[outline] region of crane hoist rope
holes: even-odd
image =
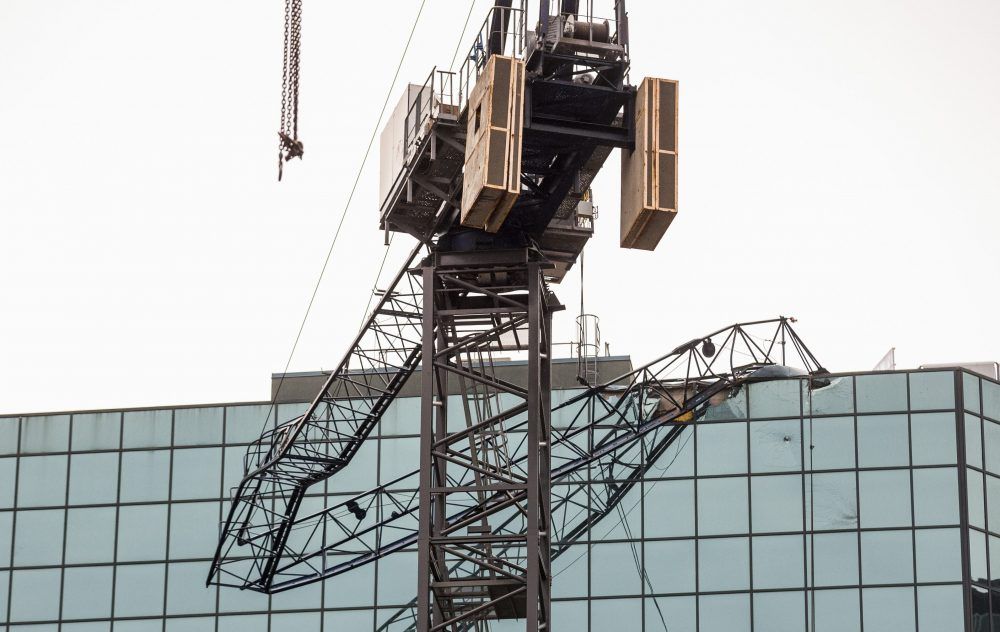
[[[284,163],[296,157],[301,158],[304,152],[304,145],[298,137],[298,117],[302,0],[286,0],[285,7],[284,47],[283,62],[281,118],[279,131],[278,172],[278,181],[282,178]]]

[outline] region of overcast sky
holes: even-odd
[[[300,134],[306,145],[305,161],[291,164],[281,185],[275,181],[276,134],[279,116],[283,3],[278,0],[0,1],[0,413],[267,399],[270,374],[282,369],[419,4],[415,1],[371,3],[305,1]],[[630,0],[633,80],[650,75],[680,80],[680,214],[655,253],[619,250],[617,156],[594,185],[600,216],[586,258],[586,299],[614,353],[646,360],[727,323],[782,314],[799,317],[798,331],[831,370],[868,370],[894,345],[900,365],[1000,358],[1000,4],[994,0],[788,0],[671,2]],[[378,157],[372,154],[291,370],[335,367],[358,326],[383,252],[377,224]],[[406,80],[421,83],[433,66],[450,64],[469,4],[467,0],[428,0],[393,96],[394,104]],[[577,271],[557,291],[565,304],[579,304]],[[570,340],[572,313],[557,316],[559,339]],[[397,263],[412,243],[401,237],[389,257]],[[482,22],[490,0],[478,0],[473,23]]]

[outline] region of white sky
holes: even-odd
[[[282,1],[0,1],[0,413],[266,399],[271,371],[281,371],[419,3],[305,2],[300,134],[306,145],[305,161],[291,164],[281,185],[275,181],[283,6]],[[680,214],[655,254],[618,250],[616,156],[594,186],[601,217],[587,255],[587,308],[599,315],[612,351],[645,360],[728,323],[783,314],[799,317],[799,332],[830,370],[870,369],[892,345],[901,365],[1000,358],[1000,207],[1000,4],[993,0],[698,1],[631,0],[633,79],[654,75],[681,80]],[[377,225],[378,156],[373,153],[291,370],[335,367],[358,326],[383,248]],[[394,104],[404,81],[422,82],[432,67],[450,63],[468,6],[467,0],[429,0],[393,96]],[[557,291],[566,304],[578,305],[576,272]],[[571,312],[556,321],[560,339],[571,339]],[[412,245],[403,237],[390,257],[397,262]],[[483,20],[490,0],[479,0],[472,23]]]

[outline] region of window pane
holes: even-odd
[[[363,443],[354,457],[346,467],[327,480],[328,490],[332,493],[357,493],[366,491],[377,486],[378,442],[374,441],[368,441]],[[412,441],[414,448],[419,445],[417,440],[402,439],[397,441]],[[392,466],[382,468],[388,471]]]
[[[932,410],[951,409],[955,408],[955,374],[949,370],[944,372],[922,372],[909,374],[910,386],[910,410]]]
[[[802,383],[805,390],[804,395],[809,396],[808,403],[812,405],[807,411],[811,410],[811,414],[816,415],[854,413],[854,390],[853,377],[847,377],[831,378],[827,380],[818,380],[812,381],[812,392],[808,393],[811,380],[803,380]]]
[[[72,451],[115,449],[119,448],[119,439],[121,420],[121,413],[114,412],[73,415],[72,421]]]
[[[962,589],[960,585],[952,586],[931,586],[919,587],[917,593],[919,623],[921,632],[947,632],[953,630],[962,630],[964,626],[964,619]]]
[[[967,473],[968,518],[971,525],[985,529],[985,501],[984,478],[983,474],[969,469]]]
[[[162,615],[164,598],[164,575],[165,569],[163,564],[154,564],[150,565],[122,565],[117,567],[115,594],[115,617],[156,616]]]
[[[903,411],[907,410],[907,374],[881,374],[879,375],[862,375],[856,377],[856,385],[857,409],[859,413],[872,412]]]
[[[694,476],[694,427],[688,426],[682,430],[680,436],[670,444],[656,462],[651,465],[647,477],[658,477],[668,478]]]
[[[166,619],[165,632],[215,632],[215,617],[197,617],[192,618]],[[116,622],[115,632],[120,632],[119,627],[122,623]]]
[[[51,510],[17,511],[14,563],[19,566],[59,565],[62,559],[62,550],[64,510]]]
[[[112,579],[113,568],[109,566],[101,567],[83,567],[67,568],[65,572],[64,585],[63,618],[70,619],[84,619],[109,617],[111,613]]]
[[[725,399],[718,403],[709,405],[701,419],[705,421],[724,420],[739,420],[747,418],[747,389],[741,386],[727,391]]]
[[[699,598],[700,632],[751,632],[750,596],[746,594],[736,594],[734,595],[721,595],[703,596]]]
[[[712,535],[748,532],[748,515],[747,480],[744,476],[735,478],[701,479],[697,480],[698,506],[698,530],[700,535]]]
[[[916,553],[917,557],[917,581],[922,582],[934,582],[961,581],[961,563],[962,559],[960,533],[959,529],[922,529],[915,532]]]
[[[14,506],[17,458],[0,458],[0,509],[10,508]]]
[[[756,476],[751,478],[752,519],[753,531],[757,533],[770,532],[801,531],[803,527],[802,477],[798,475],[782,475],[780,476]]]
[[[983,439],[985,447],[985,470],[991,473],[1000,475],[1000,424],[987,420],[983,421],[984,434]]]
[[[982,583],[986,583],[988,575],[987,568],[987,554],[986,535],[974,530],[969,530],[970,564],[970,576],[973,581]]]
[[[745,590],[749,588],[749,545],[748,538],[700,539],[698,546],[699,587],[701,591],[714,591]]]
[[[10,573],[7,571],[0,571],[0,620],[7,620],[8,609],[7,607],[8,593],[10,578]]]
[[[173,455],[173,487],[172,496],[173,500],[184,499],[207,499],[220,497],[221,458],[222,452],[220,448],[176,449]]]
[[[696,426],[697,438],[697,470],[699,475],[738,474],[747,472],[747,422],[729,422],[700,425]]]
[[[803,586],[804,576],[803,535],[790,535],[788,536],[760,536],[752,538],[753,556],[753,585],[755,589],[790,588]]]
[[[414,588],[417,576],[416,552],[402,552],[390,555],[378,560],[377,576],[378,580],[378,600],[380,605],[401,605],[409,603],[414,595]]]
[[[908,420],[906,415],[880,415],[876,416],[862,416],[858,418],[858,453],[859,467],[880,467],[905,466],[909,464]]]
[[[222,443],[223,408],[193,408],[191,409],[179,409],[174,412],[174,445],[180,446],[193,445],[217,445]]]
[[[695,545],[694,540],[677,540],[673,541],[646,541],[645,546],[645,569],[649,579],[657,593],[680,593],[695,592]],[[600,572],[599,568],[595,566],[596,572]]]
[[[70,564],[105,562],[112,562],[114,558],[114,547],[116,511],[114,507],[105,507],[101,508],[76,508],[68,510],[66,538],[66,562]]]
[[[862,590],[863,596],[863,617],[865,630],[883,630],[895,632],[916,632],[914,600],[914,592],[912,588],[881,588],[869,589]]]
[[[297,587],[295,589],[273,594],[271,600],[271,610],[317,610],[322,607],[323,587],[322,583],[314,583]]]
[[[70,458],[70,464],[71,472],[70,477],[69,504],[108,504],[115,503],[118,491],[118,473],[119,453],[94,453],[92,454],[73,454]]]
[[[982,397],[983,405],[982,414],[995,420],[1000,421],[1000,385],[988,380],[983,380],[981,384],[982,386]]]
[[[225,441],[227,445],[242,443],[250,443],[258,438],[265,427],[265,420],[270,409],[270,420],[273,425],[275,411],[268,405],[250,405],[246,406],[235,406],[226,408],[225,419]]]
[[[129,411],[124,413],[123,426],[123,448],[169,447],[171,439],[172,410],[147,410],[145,411]]]
[[[40,456],[38,457],[21,457],[18,479],[18,494],[17,503],[19,507],[62,506],[65,502],[66,470],[67,456]]]
[[[152,561],[165,559],[166,545],[167,505],[122,506],[119,511],[118,542],[118,561]]]
[[[324,613],[324,630],[328,631],[351,630],[367,631],[373,629],[373,611],[360,610],[354,611],[328,612]],[[398,611],[390,610],[379,612],[380,616],[385,615],[386,619],[390,616],[394,616]],[[389,628],[394,631],[402,628]]]
[[[642,601],[638,599],[616,599],[614,600],[596,600],[591,602],[591,630],[640,630],[642,625]],[[515,629],[523,629],[521,626]]]
[[[959,518],[957,469],[953,468],[936,468],[932,469],[913,469],[914,517],[916,526],[947,525],[958,524]]]
[[[218,622],[218,632],[267,632],[268,628],[268,615],[238,615],[236,616],[229,616],[219,617]]]
[[[419,468],[419,438],[395,438],[380,441],[381,456],[380,461],[381,470],[379,479],[379,483],[386,483]]]
[[[853,416],[807,420],[805,427],[807,438],[811,437],[810,449],[807,457],[813,470],[855,468],[855,433]]]
[[[647,598],[645,606],[645,632],[671,632],[688,630],[692,631],[696,630],[696,597],[676,597],[664,598]],[[557,610],[555,620],[563,625],[564,621]],[[567,627],[562,629],[577,630],[586,630],[586,625],[582,627]]]
[[[980,380],[977,376],[963,372],[962,376],[964,397],[964,405],[965,409],[976,413],[980,413]]]
[[[806,515],[810,517],[816,530],[829,530],[854,528],[858,526],[856,475],[852,472],[841,473],[819,474],[811,475],[806,481]]]
[[[859,594],[857,590],[823,590],[815,592],[813,600],[815,615],[815,632],[860,632],[861,615]]]
[[[272,614],[270,624],[271,630],[278,632],[287,630],[308,631],[316,631],[320,630],[321,624],[321,612],[306,612],[304,613],[290,613]]]
[[[220,504],[216,502],[199,502],[197,503],[176,503],[171,506],[170,535],[170,558],[173,560],[191,558],[208,558],[213,556],[217,544],[220,530]]]
[[[640,545],[635,543],[635,551],[632,544],[626,543],[615,543],[611,544],[594,544],[591,549],[591,594],[596,596],[619,595],[632,595],[641,593],[641,583],[636,564],[636,554]]]
[[[908,470],[894,470],[892,471],[882,471],[860,472],[861,527],[868,528],[910,526],[912,521],[911,516],[910,481]]]
[[[679,481],[648,481],[644,483],[644,504],[645,538],[661,537],[682,537],[695,535],[694,506],[694,480],[681,480]]]
[[[956,449],[956,416],[952,413],[926,413],[911,415],[911,434],[913,458],[913,465],[955,464],[957,456]]]
[[[71,623],[63,623],[59,628],[60,632],[110,632],[111,628],[111,621],[99,621],[97,622]],[[129,625],[125,621],[117,624],[115,628],[116,632],[160,632],[160,630],[150,630],[148,627],[144,630]],[[31,626],[30,632],[36,632],[35,626]]]
[[[980,468],[983,468],[982,420],[974,415],[965,414],[965,428],[966,460],[968,465]]]
[[[57,569],[45,569],[13,571],[11,581],[10,616],[10,622],[51,620],[57,618],[52,614],[58,612],[61,571]]]
[[[805,594],[801,592],[776,592],[772,593],[759,593],[754,595],[754,610],[753,617],[755,630],[765,630],[769,632],[803,632],[805,625]]]
[[[13,540],[13,512],[0,512],[0,567],[10,567],[11,547]],[[0,619],[4,619],[1,614]]]
[[[32,416],[22,418],[20,443],[22,453],[64,452],[68,451],[70,416],[65,414],[55,416]]]
[[[763,419],[775,417],[785,417],[800,416],[800,381],[796,379],[785,379],[751,383],[749,388],[750,410],[750,416],[754,419]]]
[[[20,417],[0,417],[0,455],[13,455],[18,453],[18,438]]]
[[[862,570],[862,581],[866,584],[881,584],[908,583],[913,581],[913,544],[911,531],[878,531],[878,532],[861,532]]]
[[[134,502],[167,501],[169,492],[170,451],[166,450],[124,452],[122,456],[121,502]]]
[[[995,532],[1000,532],[1000,478],[990,475],[985,477],[986,484],[987,504],[987,518],[989,530]]]
[[[332,577],[322,582],[325,593],[325,608],[374,607],[375,564],[367,564],[342,575]],[[554,590],[561,588],[560,583],[565,583],[568,578],[580,578],[583,590],[580,596],[585,595],[587,581],[586,558],[574,564],[574,571],[563,575],[553,585]],[[562,562],[572,562],[586,547],[574,547],[556,559]],[[561,568],[556,560],[553,560],[553,574],[558,573]],[[416,582],[416,574],[412,580]]]
[[[205,582],[206,571],[205,564],[198,562],[190,563],[176,563],[168,565],[167,614],[181,614],[214,613],[216,608],[216,586],[206,587]],[[225,590],[233,590],[231,587]]]
[[[844,586],[855,585],[859,584],[858,567],[858,537],[856,533],[829,533],[827,534],[816,534],[812,539],[814,550],[814,565],[815,585],[820,586]]]
[[[750,425],[751,472],[791,472],[800,471],[802,467],[802,444],[801,421],[795,418],[794,420],[774,420],[754,421]]]

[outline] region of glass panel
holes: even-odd
[[[362,444],[355,456],[347,466],[327,481],[327,488],[330,493],[358,493],[376,487],[379,442],[373,441],[368,441]],[[418,442],[414,440],[414,444],[418,446]],[[396,441],[411,441],[406,439]]]
[[[118,536],[118,561],[152,561],[165,559],[166,545],[167,504],[153,505],[123,506],[119,511]]]
[[[640,630],[642,625],[642,599],[615,599],[613,600],[595,600],[591,602],[591,630]],[[521,625],[511,629],[524,630],[523,622],[517,622]]]
[[[964,409],[980,414],[980,379],[976,376],[963,372],[962,374],[964,398]]]
[[[986,420],[983,421],[984,433],[983,439],[985,447],[985,470],[991,473],[1000,475],[1000,424]]]
[[[721,595],[703,596],[699,597],[700,632],[751,632],[751,622],[750,599],[748,594],[735,594],[731,595]]]
[[[171,439],[172,410],[147,410],[143,411],[128,411],[124,413],[123,426],[123,448],[133,448],[169,447]]]
[[[913,581],[913,547],[912,532],[908,531],[861,532],[862,570],[862,582],[866,584],[881,584],[908,583]]]
[[[989,596],[986,590],[973,586],[971,590],[970,598],[972,609],[972,625],[971,630],[974,632],[985,632],[990,630],[990,601]]]
[[[965,428],[966,460],[968,465],[974,467],[983,468],[982,424],[982,420],[976,416],[965,413]]]
[[[815,632],[860,632],[861,615],[859,594],[858,590],[821,590],[815,592],[812,602],[815,620]]]
[[[380,605],[403,605],[409,603],[415,593],[414,588],[415,582],[418,575],[416,565],[416,552],[403,552],[390,555],[377,561],[378,601]]]
[[[0,620],[6,621],[8,612],[7,603],[10,580],[10,573],[7,571],[0,571]]]
[[[856,386],[857,408],[858,413],[873,412],[903,411],[907,410],[907,375],[902,373],[866,375],[856,376]]]
[[[910,410],[938,410],[955,408],[955,374],[951,371],[943,372],[922,372],[909,374],[910,386]]]
[[[65,572],[63,606],[62,617],[66,619],[85,619],[110,617],[111,611],[111,603],[113,568],[109,566],[101,567],[75,567],[67,568]]]
[[[13,540],[13,512],[0,512],[0,567],[9,567],[11,559],[11,548]],[[0,619],[4,619],[1,615]]]
[[[21,457],[19,466],[17,503],[19,507],[34,507],[64,505],[65,501],[66,471],[67,456],[40,456],[38,457]]]
[[[321,612],[309,612],[307,613],[287,613],[273,614],[270,621],[271,629],[275,632],[279,632],[288,630],[307,631],[316,631],[320,630],[321,622]]]
[[[970,564],[970,576],[973,581],[983,583],[988,582],[986,534],[973,530],[969,530]]]
[[[804,586],[804,556],[802,535],[790,535],[788,536],[760,536],[752,538],[753,566],[753,588],[758,589],[789,588]]]
[[[142,451],[126,452],[122,454],[121,502],[135,502],[166,501],[169,495],[170,450],[156,450],[154,451]]]
[[[225,441],[227,445],[251,443],[259,438],[266,425],[265,421],[270,409],[270,415],[269,419],[272,425],[274,421],[274,412],[273,407],[266,405],[250,405],[246,406],[235,406],[226,408],[225,417]]]
[[[854,413],[854,391],[853,378],[848,376],[813,381],[803,380],[804,395],[807,399],[809,409],[812,415]],[[811,393],[808,390],[811,385],[813,387]]]
[[[763,419],[775,417],[800,417],[800,381],[796,379],[785,379],[751,383],[749,388],[750,416],[754,419]]]
[[[915,532],[917,580],[921,582],[936,582],[961,581],[962,561],[960,534],[959,529],[920,529]]]
[[[962,589],[960,585],[951,586],[926,586],[917,588],[918,619],[921,632],[947,632],[964,629],[964,619]]]
[[[989,570],[991,585],[1000,585],[996,580],[1000,579],[1000,538],[992,535],[988,536],[989,556]]]
[[[856,533],[829,533],[815,535],[811,538],[814,552],[814,580],[816,586],[838,586],[855,585],[859,584],[858,573],[858,537]]]
[[[72,448],[73,452],[89,450],[118,449],[120,440],[121,413],[117,412],[75,414],[72,419]]]
[[[69,504],[79,505],[86,504],[112,504],[116,502],[118,490],[118,477],[119,453],[109,453],[73,454],[70,458]]]
[[[269,608],[270,599],[269,595],[247,590],[235,590],[231,588],[226,588],[220,587],[218,592],[219,596],[219,612],[266,612]]]
[[[752,518],[753,531],[756,533],[769,532],[801,531],[803,527],[803,495],[801,475],[781,475],[779,476],[755,476],[751,478]]]
[[[22,511],[17,512],[14,554],[14,564],[20,566],[59,565],[62,560],[62,549],[64,518],[64,509],[54,510]]]
[[[621,595],[632,595],[641,593],[641,583],[636,561],[639,544],[621,543],[611,544],[594,544],[591,549],[591,595],[596,596]]]
[[[699,475],[738,474],[747,472],[747,422],[727,422],[696,425],[697,441],[697,470]]]
[[[158,616],[162,614],[164,602],[164,575],[165,569],[163,564],[151,565],[123,565],[117,567],[115,594],[115,617],[140,616]]]
[[[0,509],[10,508],[14,506],[17,458],[0,458]]]
[[[365,611],[351,611],[329,612],[324,613],[324,630],[329,632],[350,631],[357,630],[361,631],[372,630],[374,627],[373,621],[374,617],[372,611],[369,610]],[[380,615],[386,612],[386,618],[396,614],[396,610],[389,610],[380,612]],[[394,630],[398,628],[390,628]]]
[[[67,452],[69,443],[69,437],[70,415],[58,415],[56,416],[34,416],[22,418],[20,443],[22,453]]]
[[[867,588],[862,590],[863,596],[863,618],[865,630],[901,632],[916,632],[914,596],[913,588]]]
[[[830,530],[856,528],[858,523],[856,476],[853,472],[817,474],[806,477],[806,511],[816,530]]]
[[[348,573],[330,578],[323,582],[325,593],[325,608],[373,607],[375,602],[374,598],[375,578],[375,564],[368,564],[352,570]],[[582,567],[576,567],[577,572],[564,575],[562,579],[552,585],[554,590],[568,578],[581,577],[584,590],[581,596],[585,594],[587,577],[586,568],[586,563],[584,559]],[[572,560],[563,560],[566,556],[577,557],[578,552],[571,550],[556,559],[564,561]],[[553,561],[554,574],[558,566],[557,562]]]
[[[235,616],[223,616],[218,618],[218,632],[267,632],[268,628],[268,615],[237,615]]]
[[[171,507],[170,534],[170,560],[208,558],[214,554],[220,530],[220,502],[199,502],[197,503],[174,503]]]
[[[953,468],[936,468],[932,469],[913,469],[914,516],[916,526],[947,525],[959,524],[959,504],[957,470]]]
[[[985,379],[981,381],[982,391],[982,401],[983,405],[982,414],[995,420],[1000,421],[1000,384]]]
[[[750,425],[751,472],[793,472],[800,471],[802,467],[802,442],[801,419],[792,420],[776,420],[754,421]]]
[[[420,397],[397,397],[386,411],[380,424],[382,436],[390,435],[418,434],[420,430]],[[562,424],[569,423],[570,419],[565,418],[566,410],[554,413],[553,418],[553,426],[557,427]],[[573,411],[568,411],[571,414],[577,412],[579,408],[573,407]]]
[[[725,399],[717,404],[711,404],[700,419],[704,421],[727,420],[739,420],[747,418],[747,395],[746,388],[741,386],[727,391]]]
[[[956,444],[956,416],[952,413],[926,413],[911,415],[911,436],[913,465],[955,464],[957,459]]]
[[[284,610],[305,610],[320,609],[322,606],[322,599],[323,587],[322,583],[314,583],[303,586],[299,586],[292,590],[282,592],[272,595],[271,606],[271,611]]]
[[[564,597],[588,597],[589,574],[588,570],[589,558],[589,545],[575,545],[567,548],[565,552],[552,560],[553,581],[552,586],[553,596],[557,598]]]
[[[835,418],[821,418],[809,420],[805,425],[806,438],[811,438],[809,454],[808,458],[813,470],[855,468],[855,433],[853,417],[837,417]]]
[[[682,434],[670,444],[656,462],[650,466],[647,476],[651,478],[660,477],[669,478],[694,476],[694,434],[693,425],[682,430]]]
[[[748,515],[747,480],[744,476],[735,478],[701,479],[697,480],[698,506],[698,531],[700,535],[712,535],[748,532]]]
[[[880,467],[905,466],[909,464],[908,415],[878,415],[876,416],[859,416],[858,421],[858,453],[859,467]]]
[[[244,458],[248,449],[243,446],[235,446],[223,448],[224,459],[223,472],[223,495],[226,497],[231,497],[245,473],[244,468]]]
[[[805,612],[805,592],[774,592],[772,593],[759,593],[754,595],[754,610],[753,615],[754,629],[770,632],[803,632],[806,623]]]
[[[111,621],[100,621],[98,622],[72,623],[64,623],[59,627],[60,632],[110,632],[111,628]],[[124,624],[119,624],[115,626],[116,632],[136,632],[137,628]],[[142,622],[147,624],[146,630],[139,629],[139,632],[160,632],[159,628],[152,630],[149,626],[149,622]],[[37,632],[33,630],[30,632]]]
[[[179,409],[174,412],[174,445],[178,446],[197,445],[217,445],[222,443],[223,408],[192,408],[190,409]]]
[[[682,480],[680,481],[648,481],[644,483],[644,534],[646,538],[663,537],[682,537],[695,535],[694,504],[694,480]]]
[[[909,470],[893,470],[891,471],[859,472],[860,482],[861,528],[895,527],[912,525]]]
[[[165,632],[215,632],[215,617],[197,617],[192,618],[167,619],[166,622]],[[116,622],[115,632],[121,632],[119,629],[121,622]]]
[[[116,511],[114,507],[104,507],[102,508],[77,508],[68,510],[66,538],[66,563],[71,564],[109,562],[114,561],[114,547]]]
[[[223,452],[219,448],[175,449],[173,457],[173,487],[172,496],[173,500],[184,499],[208,499],[220,497],[221,458]]]
[[[0,455],[13,455],[18,453],[18,447],[19,417],[0,417]]]
[[[379,483],[386,483],[415,470],[419,469],[419,438],[402,438],[398,439],[387,439],[379,442],[381,450],[380,459],[381,470],[379,479]]]
[[[646,599],[645,610],[645,632],[672,632],[688,630],[692,631],[696,630],[696,597],[672,597],[670,598],[654,598]],[[563,622],[557,610],[555,621]],[[587,628],[570,628],[563,628],[573,630],[575,629],[582,630]]]
[[[984,474],[970,469],[967,473],[968,518],[970,525],[985,529],[985,503]]]
[[[57,613],[59,604],[61,571],[57,568],[13,571],[11,581],[10,613],[10,622],[36,621],[51,620],[56,618],[52,613]]]
[[[985,478],[986,483],[987,505],[987,524],[991,532],[1000,532],[1000,478],[988,474]]]
[[[672,541],[645,541],[644,560],[645,568],[649,581],[657,593],[682,593],[695,592],[695,545],[694,540],[676,540]]]
[[[699,590],[708,592],[712,591],[746,590],[749,588],[749,545],[748,538],[699,539],[698,547]]]

